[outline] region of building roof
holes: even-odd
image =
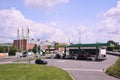
[[[114,45],[107,43],[94,43],[90,44],[73,44],[66,46],[69,47],[100,47],[104,46],[109,47],[114,47]]]

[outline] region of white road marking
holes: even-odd
[[[63,68],[63,70],[67,70],[76,71],[89,71],[100,72],[104,72],[104,70],[100,70],[92,69],[79,69],[67,68]]]
[[[66,62],[62,60],[58,60],[60,61],[56,61],[59,62]]]

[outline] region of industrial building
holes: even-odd
[[[14,40],[14,42],[13,43],[17,50],[21,50],[25,51],[31,49],[35,46],[35,44],[29,43],[27,39],[22,39],[18,40]]]

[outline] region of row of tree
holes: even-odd
[[[8,47],[10,48],[6,47],[0,46],[0,53],[9,53],[10,56],[15,55],[15,52],[17,52],[17,48],[14,46]],[[40,53],[40,46],[36,46],[36,44],[31,51],[31,49],[28,50],[28,52],[33,51],[31,52],[38,53],[36,52]],[[18,52],[22,52],[23,51],[19,49]],[[26,52],[27,52],[27,51],[26,50]]]
[[[0,46],[0,53],[7,53],[8,51],[9,55],[15,55],[15,52],[18,50],[14,47],[16,46],[9,47],[8,49],[8,47],[4,47]]]

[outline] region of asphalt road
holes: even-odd
[[[116,56],[108,55],[107,54],[107,59],[103,61],[91,61],[75,60],[59,59],[45,59],[48,61],[48,65],[56,66],[65,70],[71,73],[75,79],[76,80],[120,80],[120,79],[115,78],[107,75],[106,73],[105,75],[105,70],[110,66],[115,63],[115,62],[117,59],[117,57]]]
[[[64,70],[65,70],[71,73],[73,76],[75,80],[120,80],[120,79],[115,78],[107,75],[106,73],[105,75],[105,70],[110,66],[113,64],[114,64],[118,57],[116,56],[111,55],[107,55],[107,59],[103,61],[94,61],[80,60],[60,59],[46,59],[44,60],[48,61],[48,65],[53,66],[55,66],[63,69]],[[17,63],[12,61],[18,60],[17,59],[17,58],[15,59],[16,58],[12,59],[0,60],[0,64],[13,63]],[[21,61],[23,62],[19,62],[22,63],[29,63],[26,61]],[[31,61],[32,65],[34,62],[35,61]]]

